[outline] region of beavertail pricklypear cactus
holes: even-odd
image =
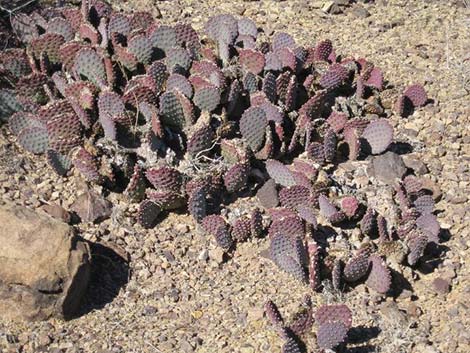
[[[268,122],[265,111],[259,107],[252,107],[245,111],[243,115],[240,120],[240,131],[243,137],[254,152],[260,150],[264,143],[265,139],[265,133]]]
[[[353,196],[347,196],[341,200],[341,209],[345,214],[346,216],[350,218],[354,217],[358,213],[359,209],[359,203],[357,199]]]
[[[264,304],[264,311],[268,319],[273,326],[277,328],[283,327],[284,321],[284,320],[277,307],[273,301],[269,300]]]
[[[207,84],[209,85],[199,88],[195,88],[195,91],[193,99],[194,103],[197,107],[203,111],[213,112],[216,109],[220,102],[220,93],[219,88],[211,84]]]
[[[383,152],[388,148],[392,141],[393,137],[393,129],[391,125],[387,121],[383,119],[379,119],[371,122],[369,124],[363,131],[362,136],[367,142],[370,146],[371,152],[374,154],[379,154]]]
[[[344,83],[348,77],[349,73],[347,69],[343,66],[339,64],[332,64],[328,71],[323,74],[320,79],[320,85],[324,88],[328,90],[332,90],[340,87]]]
[[[320,195],[318,198],[319,205],[320,211],[321,214],[332,223],[335,224],[341,222],[346,218],[346,214],[342,211],[337,209],[328,199],[325,195]]]
[[[347,281],[352,282],[356,281],[364,277],[368,273],[370,265],[369,259],[371,251],[370,247],[368,246],[359,250],[346,264],[344,268],[344,277]]]
[[[271,237],[277,234],[282,234],[287,235],[293,237],[303,236],[305,227],[303,223],[301,218],[297,216],[294,212],[291,212],[286,215],[282,215],[279,219],[274,218],[274,219],[269,228],[268,235]]]
[[[424,106],[427,100],[427,95],[423,87],[419,84],[414,84],[409,86],[408,86],[403,93],[403,95],[409,99],[413,105],[413,107],[419,107]]]
[[[305,255],[304,256],[305,250],[299,237],[292,236],[281,233],[275,233],[271,239],[270,251],[270,255],[275,264],[281,269],[295,277],[298,280],[303,282],[306,281],[306,271],[304,267]]]
[[[97,51],[90,48],[84,48],[79,50],[75,56],[73,70],[75,74],[77,79],[83,77],[96,85],[100,87],[106,86],[106,70],[104,65],[103,58],[99,55]]]
[[[309,332],[312,328],[314,319],[313,318],[313,311],[310,303],[309,305],[305,305],[297,312],[295,314],[289,326],[290,330],[297,336],[301,336]]]
[[[333,46],[332,42],[328,39],[322,41],[317,44],[313,50],[313,59],[317,61],[327,61],[329,58],[333,50]]]
[[[282,163],[276,160],[267,160],[266,163],[266,168],[271,178],[275,180],[277,184],[279,184],[283,186],[288,187],[295,185],[296,183],[295,179],[292,173],[288,167]]]
[[[279,197],[281,206],[286,207],[292,209],[298,209],[299,206],[306,205],[310,204],[311,200],[310,190],[306,187],[301,185],[295,185],[290,187],[281,189],[279,193]]]
[[[54,8],[50,14],[36,12],[11,16],[11,26],[22,45],[0,52],[0,121],[8,126],[10,137],[27,153],[42,155],[54,172],[69,178],[81,178],[90,184],[100,184],[106,193],[123,192],[125,202],[136,203],[136,228],[152,229],[169,211],[180,210],[189,213],[197,224],[196,230],[204,232],[219,247],[237,257],[237,244],[243,242],[269,244],[269,256],[278,268],[313,292],[332,287],[337,292],[350,289],[361,282],[377,293],[387,295],[392,287],[389,254],[384,249],[398,247],[403,251],[401,265],[418,266],[430,243],[439,243],[440,227],[435,211],[435,201],[420,179],[410,173],[394,186],[393,204],[378,208],[363,187],[336,173],[337,167],[349,159],[353,167],[369,163],[370,155],[379,155],[398,146],[392,145],[395,134],[390,118],[395,112],[404,117],[428,103],[428,95],[421,84],[412,84],[387,104],[383,103],[391,89],[379,65],[364,58],[355,58],[336,52],[333,41],[329,39],[303,45],[288,33],[276,32],[270,36],[248,18],[220,14],[209,18],[201,33],[187,23],[164,24],[146,12],[121,13],[101,0],[88,0],[79,8],[72,6]],[[283,341],[283,353],[301,352],[300,336],[311,331],[314,320],[319,350],[333,350],[345,343],[351,323],[351,311],[343,305],[323,305],[314,313],[313,305],[304,305],[288,326],[271,301],[264,308]],[[355,229],[363,240],[360,246],[350,242]],[[383,209],[396,209],[396,218],[384,213]],[[344,249],[358,249],[348,256]],[[345,246],[338,249],[339,238]]]
[[[245,216],[245,217],[240,218],[235,221],[232,228],[232,238],[238,242],[244,241],[248,239],[251,235],[251,223],[250,218],[249,218]]]
[[[312,240],[307,243],[307,248],[309,259],[309,280],[310,286],[314,291],[318,290],[321,283],[320,274],[320,257],[319,246]]]
[[[24,127],[18,134],[18,142],[23,148],[32,153],[37,154],[45,153],[49,145],[47,128],[43,127]]]
[[[214,237],[218,245],[225,249],[229,249],[233,245],[233,241],[232,236],[230,232],[229,226],[225,220],[221,216],[215,215],[210,215],[202,218],[202,225],[205,231]]]
[[[317,342],[318,346],[322,349],[328,349],[330,350],[336,347],[340,344],[345,342],[347,335],[348,330],[344,323],[340,321],[336,321],[334,322],[328,322],[323,324],[319,326],[317,333]]]
[[[72,157],[72,162],[74,166],[83,176],[87,180],[93,182],[98,182],[101,178],[99,171],[98,163],[96,157],[92,155],[89,151],[82,147],[80,147],[74,151]]]
[[[224,175],[224,183],[227,191],[231,193],[235,193],[240,190],[246,187],[248,178],[249,170],[249,165],[246,163],[237,163],[230,168]]]
[[[277,307],[270,299],[264,304],[264,310],[267,317],[276,331],[283,340],[282,352],[301,352],[298,337],[309,330],[315,322],[317,344],[322,351],[326,349],[331,350],[347,341],[347,335],[352,323],[352,317],[351,310],[345,305],[323,305],[314,310],[309,296],[306,297],[300,311],[295,314],[294,319],[290,325],[286,324]]]
[[[391,275],[390,271],[385,264],[381,258],[375,255],[369,257],[369,261],[371,264],[371,270],[366,281],[366,285],[376,291],[380,293],[386,293],[390,289],[391,283]]]
[[[137,218],[139,223],[145,228],[152,228],[156,223],[157,218],[161,212],[161,208],[153,201],[147,199],[143,201],[140,205],[138,214]]]
[[[189,196],[188,201],[188,211],[193,217],[197,222],[201,222],[207,214],[207,203],[206,199],[207,195],[207,187],[203,186],[199,186],[194,189]]]

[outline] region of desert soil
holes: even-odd
[[[416,268],[406,270],[403,275],[408,283],[397,295],[383,298],[361,286],[339,298],[352,308],[354,317],[348,352],[470,353],[470,172],[470,131],[470,9],[461,1],[384,0],[354,5],[338,15],[325,14],[320,8],[323,1],[292,0],[288,1],[176,1],[129,0],[114,2],[119,8],[151,11],[165,23],[185,20],[199,30],[210,15],[224,13],[251,17],[269,36],[274,31],[286,31],[293,35],[298,43],[308,44],[327,37],[333,41],[337,53],[367,58],[382,68],[389,83],[399,88],[414,82],[423,83],[432,102],[407,118],[391,117],[399,141],[408,141],[414,149],[406,157],[408,163],[442,196],[436,206],[444,238],[443,243]],[[309,289],[297,283],[259,254],[269,245],[266,239],[256,239],[239,246],[230,259],[224,259],[209,239],[198,232],[192,219],[185,214],[172,214],[152,230],[145,230],[136,224],[134,216],[136,205],[128,204],[119,194],[109,194],[115,207],[111,218],[99,224],[79,224],[78,229],[86,240],[103,243],[115,251],[95,252],[92,284],[78,318],[65,322],[59,320],[22,324],[0,321],[0,352],[11,352],[280,352],[281,341],[263,315],[262,305],[268,297],[275,301],[286,316],[293,312]],[[68,209],[84,186],[79,176],[59,178],[47,167],[44,158],[23,154],[3,126],[0,136],[0,193],[2,199],[36,208],[47,202],[56,202]],[[312,296],[315,304],[338,300],[325,291]],[[450,281],[450,292],[442,291],[433,282],[438,278]],[[375,188],[372,180],[370,193],[391,193],[385,186]],[[315,347],[313,333],[306,338],[307,346]],[[118,254],[130,259],[128,266]],[[353,175],[361,178],[360,170]]]

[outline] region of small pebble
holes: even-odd
[[[198,256],[198,260],[203,261],[207,261],[209,258],[209,251],[206,249],[205,249],[201,251]]]
[[[450,292],[450,285],[448,281],[440,277],[433,280],[433,287],[436,292],[442,294],[446,294]]]
[[[352,12],[353,15],[358,18],[366,18],[370,16],[370,15],[369,11],[362,6],[358,5],[353,7]]]

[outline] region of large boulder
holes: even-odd
[[[51,317],[68,318],[72,317],[79,307],[81,299],[86,290],[89,278],[91,257],[88,245],[78,238],[71,227],[64,223],[45,214],[36,212],[27,208],[6,204],[0,206],[0,315],[6,319],[43,320]]]

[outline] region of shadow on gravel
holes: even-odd
[[[439,237],[441,241],[440,243],[429,243],[423,256],[420,260],[418,264],[417,269],[420,273],[425,274],[431,273],[444,261],[446,253],[451,249],[443,243],[447,242],[450,239],[451,235],[447,229],[441,229]]]
[[[412,103],[409,99],[405,99],[403,112],[402,116],[403,118],[407,118],[413,115],[416,109],[414,107]],[[427,100],[424,105],[433,105],[435,104],[435,100],[433,99],[427,99]]]
[[[389,268],[391,272],[392,276],[392,289],[390,293],[394,298],[397,298],[402,292],[406,290],[412,292],[413,290],[411,283],[399,272],[393,269],[394,268]]]
[[[120,289],[127,284],[129,277],[129,271],[128,260],[114,250],[109,247],[99,243],[90,243],[89,244],[91,250],[92,260],[92,265],[89,285],[80,309],[76,316],[77,317],[84,315],[94,310],[98,310],[102,308],[107,304],[113,301],[115,297],[119,294]]]
[[[377,337],[380,333],[381,331],[379,327],[373,326],[374,327],[356,326],[358,327],[353,327],[349,330],[348,335],[348,342],[354,344],[364,343],[372,339]],[[364,347],[359,347],[359,348],[363,348]],[[358,347],[354,348],[358,349]]]
[[[408,154],[413,152],[413,146],[407,142],[393,142],[389,147],[387,151],[391,151],[397,154],[401,155]]]
[[[320,244],[324,246],[328,246],[328,242],[327,239],[333,237],[337,235],[337,233],[334,228],[331,227],[327,225],[322,225],[318,224],[317,229],[314,234],[314,240],[318,242]]]
[[[370,345],[364,345],[366,346],[354,347],[346,349],[344,353],[373,353],[377,352],[377,350],[376,346]]]
[[[291,336],[295,339],[293,340],[297,343],[301,353],[308,353],[307,347],[305,343],[298,337],[295,335],[291,333]]]

